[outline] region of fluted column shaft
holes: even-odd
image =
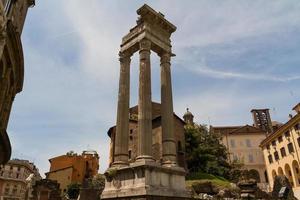
[[[163,164],[166,165],[176,165],[177,160],[176,151],[176,146],[174,128],[173,105],[172,94],[171,71],[170,67],[171,67],[170,61],[171,55],[170,53],[163,53],[161,56],[161,101],[162,135],[162,144],[163,154],[162,152],[163,160]]]
[[[130,55],[125,53],[120,53],[120,68],[119,91],[118,97],[117,120],[115,140],[115,144],[114,159],[113,165],[117,166],[124,165],[128,165],[128,148],[129,126],[129,106],[130,84]]]
[[[138,112],[138,135],[139,141],[138,148],[139,146],[138,153],[138,159],[152,159],[152,111],[151,88],[151,75],[150,56],[151,42],[145,39],[140,42],[140,52],[139,50],[140,58],[139,81],[139,89]]]

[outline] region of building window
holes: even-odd
[[[300,124],[296,124],[294,127],[295,131],[296,131],[300,130]]]
[[[249,163],[253,163],[254,159],[252,154],[250,154],[248,155]]]
[[[300,137],[297,138],[298,145],[300,148]]]
[[[230,141],[232,149],[233,148],[235,148],[235,142],[232,138]]]
[[[182,151],[182,148],[181,141],[178,141],[178,151]]]
[[[283,146],[280,150],[282,158],[283,157],[287,156],[286,155],[286,152],[284,147]]]
[[[276,146],[276,141],[275,140],[271,142],[272,144],[272,146]]]
[[[128,153],[129,159],[131,159],[131,150],[129,150]]]
[[[286,136],[284,137],[290,137],[290,132],[288,131],[286,131],[284,135]]]
[[[17,185],[14,185],[13,191],[12,192],[13,194],[17,194],[18,188],[17,190]]]
[[[247,147],[251,147],[251,143],[250,139],[246,139],[246,145]]]
[[[267,150],[270,150],[270,145],[268,144],[267,146]]]
[[[272,155],[269,155],[268,158],[270,164],[274,162],[273,161]]]
[[[9,187],[6,187],[5,190],[4,194],[7,195],[8,195],[10,191]]]
[[[279,155],[277,151],[274,152],[274,157],[277,162],[279,159]]]
[[[293,153],[294,152],[294,148],[292,143],[289,143],[288,146],[289,153]]]
[[[278,142],[281,143],[283,140],[282,136],[279,136],[278,138]]]
[[[133,129],[130,129],[130,134],[134,133],[133,132]]]

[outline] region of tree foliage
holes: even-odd
[[[190,176],[192,173],[202,172],[231,179],[230,178],[231,174],[234,170],[238,170],[239,166],[235,163],[228,163],[228,153],[227,149],[221,142],[222,138],[220,134],[212,132],[208,130],[207,126],[194,124],[192,125],[186,125],[185,128],[186,152],[186,160]]]
[[[78,196],[80,192],[80,184],[78,183],[72,183],[68,185],[67,188],[67,192],[66,192],[69,198],[72,199],[77,199]]]
[[[103,190],[105,186],[105,176],[102,174],[98,174],[94,176],[91,180],[89,186],[91,188],[96,189],[100,191],[102,193]]]

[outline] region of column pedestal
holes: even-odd
[[[111,200],[120,199],[133,200],[131,199],[146,200],[170,200],[180,200],[186,200],[191,198],[190,193],[186,190],[185,185],[185,176],[186,172],[182,168],[178,167],[173,167],[171,168],[162,166],[155,162],[143,161],[132,163],[126,167],[122,167],[115,171],[109,171],[109,170],[105,173],[106,179],[105,188],[101,196],[101,199],[107,199]]]

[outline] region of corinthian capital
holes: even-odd
[[[119,61],[122,62],[126,62],[130,61],[131,54],[127,52],[119,52]]]
[[[139,42],[140,50],[141,51],[145,50],[150,51],[151,47],[151,41],[147,39],[143,39]]]
[[[165,53],[160,54],[160,58],[162,58],[160,60],[162,64],[165,63],[170,63],[170,61],[172,54],[168,52],[163,52]]]

